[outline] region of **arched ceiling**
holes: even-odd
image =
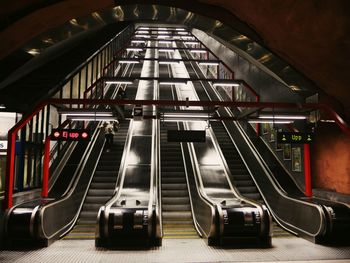
[[[262,62],[271,67],[277,75],[284,75],[284,80],[292,84],[297,77],[285,62],[291,65],[314,83],[316,87],[328,95],[326,99],[332,103],[341,102],[341,107],[336,108],[349,119],[350,115],[350,95],[347,89],[350,82],[350,77],[348,73],[350,66],[350,1],[344,0],[313,0],[306,1],[284,0],[197,0],[179,0],[137,1],[127,0],[121,1],[101,0],[97,1],[93,0],[78,1],[74,0],[58,1],[29,0],[25,1],[16,0],[0,2],[0,59],[9,55],[17,49],[29,47],[48,32],[58,30],[68,24],[75,26],[77,33],[79,28],[84,29],[89,29],[89,22],[83,18],[93,16],[97,22],[104,23],[102,14],[106,14],[109,10],[113,10],[117,21],[122,16],[146,19],[145,14],[152,14],[149,19],[167,22],[177,22],[181,21],[171,21],[171,15],[178,10],[188,10],[182,21],[186,24],[209,30],[214,35],[232,44],[237,45],[251,55],[259,59],[259,54],[268,52],[276,59],[264,61],[262,57]],[[125,6],[143,3],[143,9],[124,9],[119,10],[117,6]],[[159,5],[174,7],[181,9],[167,8],[169,14],[163,14]],[[313,85],[301,79],[296,85],[301,87]],[[53,39],[42,39],[49,47]],[[237,32],[243,35],[241,39],[237,38]],[[122,14],[126,10],[133,14]],[[208,16],[209,20],[201,19]],[[69,34],[75,34],[71,29]],[[178,19],[182,15],[176,14]],[[146,12],[147,8],[152,11]],[[278,57],[285,61],[280,61]]]

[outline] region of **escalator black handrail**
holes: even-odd
[[[254,155],[255,155],[256,159],[261,166],[264,170],[267,177],[275,188],[280,194],[282,196],[287,199],[291,200],[295,202],[300,203],[307,206],[311,206],[315,208],[319,211],[320,218],[321,220],[319,229],[317,233],[311,233],[302,229],[298,229],[298,230],[307,234],[315,237],[319,235],[323,235],[325,231],[325,228],[326,216],[322,207],[316,204],[306,201],[290,197],[286,194],[285,193],[276,182],[273,177],[274,177],[271,171],[264,160],[262,158],[257,150],[253,144],[247,136],[245,136],[244,132],[240,126],[241,125],[239,125],[235,123],[244,139]],[[270,210],[274,216],[279,222],[281,221],[285,224],[290,225],[294,228],[296,228],[295,226],[290,224],[291,223],[286,222],[276,215],[274,211],[270,208],[268,201],[266,204],[270,209]]]
[[[319,231],[315,234],[313,235],[315,236],[322,233],[323,235],[325,231],[325,227],[323,224],[325,221],[326,217],[322,208],[316,205],[313,206],[317,208],[320,215],[320,219],[321,219]],[[274,188],[277,189],[280,194],[281,195],[291,200],[295,200],[282,193],[282,192],[281,188],[277,187],[276,186],[276,181],[272,180]],[[217,94],[216,95],[220,100],[224,100],[223,99],[219,93],[212,87],[211,87],[213,92]],[[264,170],[264,173],[267,174],[269,170],[267,166],[263,166]],[[271,208],[267,202],[265,202],[268,206],[272,212],[273,216],[276,217],[275,213],[271,210]],[[300,202],[304,204],[308,205],[310,204],[301,200],[297,200]],[[232,112],[231,114],[227,109],[224,110],[226,110],[228,114],[232,116]],[[261,158],[259,159],[257,159],[260,164],[261,162]],[[271,181],[270,173],[268,177]],[[237,124],[236,122],[232,122],[235,123],[233,124],[237,126]],[[261,190],[258,186],[258,188],[260,191],[261,193]],[[302,230],[300,230],[303,232],[306,232]],[[309,234],[313,236],[310,232]],[[262,194],[263,198],[265,197]],[[254,150],[253,153],[255,154]],[[256,182],[255,178],[254,181]],[[251,177],[254,178],[254,177],[255,176]],[[287,224],[289,223],[284,223]]]
[[[159,210],[157,196],[157,185],[153,185],[158,182],[157,179],[157,172],[158,162],[153,159],[158,159],[157,153],[157,149],[153,148],[157,147],[156,142],[152,141],[152,145],[155,146],[151,149],[152,154],[157,158],[152,158],[150,180],[149,190],[150,192],[150,198],[148,204],[148,222],[156,221],[156,226],[153,225],[152,223],[148,224],[148,234],[151,238],[155,226],[156,228],[156,235],[158,235],[161,232],[157,230],[159,222]],[[97,217],[97,221],[100,222],[102,212],[103,210],[104,222],[108,222],[108,219],[112,205],[113,205],[119,201],[122,191],[124,183],[126,170],[126,159],[129,153],[131,144],[132,136],[133,132],[129,131],[127,135],[126,142],[124,148],[123,155],[121,161],[122,164],[119,169],[117,182],[113,196],[107,201],[105,205],[100,207]],[[103,232],[105,237],[109,237],[108,230],[108,224],[104,224],[103,227],[104,227]],[[155,135],[154,132],[157,132],[155,125],[156,122],[153,119],[153,124],[152,137],[154,138]],[[155,211],[156,217],[153,221],[153,213]],[[133,127],[133,119],[130,123],[130,127]],[[100,233],[102,231],[98,229],[97,233]],[[156,236],[157,239],[161,237],[160,236]],[[101,227],[99,223],[98,228]]]
[[[211,214],[209,219],[210,223],[209,229],[205,230],[198,222],[195,216],[195,212],[192,216],[197,226],[199,226],[202,231],[208,239],[212,238],[215,239],[217,235],[216,218],[216,211],[220,212],[221,210],[216,208],[218,205],[209,198],[204,191],[202,182],[201,180],[200,171],[194,148],[193,143],[187,143],[187,147],[193,170],[193,174],[195,181],[197,193],[203,204],[205,204],[209,209]],[[183,122],[182,127],[187,130],[189,129],[187,122]],[[222,212],[219,216],[221,224],[223,226],[223,217]],[[175,75],[172,67],[170,67],[172,76]],[[195,95],[199,101],[199,98],[195,92]]]
[[[265,213],[262,205],[260,204],[256,201],[243,196],[232,183],[230,179],[232,177],[230,169],[228,165],[221,149],[218,142],[214,132],[211,127],[209,128],[212,137],[213,143],[216,148],[216,149],[219,154],[225,168],[225,172],[227,177],[228,182],[230,186],[231,190],[238,199],[247,203],[259,210],[259,211],[261,218],[261,222],[269,222],[269,226],[270,225],[272,224],[272,220],[270,215]],[[272,233],[272,229],[268,226],[264,225],[264,226],[260,228],[260,233],[262,236],[266,228],[269,228],[270,237]],[[247,169],[251,177],[251,172],[246,165],[245,160],[244,162],[245,166]],[[266,220],[265,221],[265,216],[270,217]]]
[[[198,225],[207,238],[215,237],[217,235],[216,231],[215,222],[215,212],[217,209],[217,204],[210,199],[206,194],[204,191],[202,182],[200,178],[200,171],[196,156],[195,155],[195,151],[192,143],[187,143],[188,151],[191,162],[193,174],[195,180],[196,188],[198,195],[201,198],[202,202],[208,206],[211,212],[211,216],[210,221],[211,222],[210,227],[208,232],[205,231],[195,218],[194,217],[195,221]],[[183,123],[184,125],[185,127],[185,123]],[[184,151],[183,148],[182,151]],[[222,218],[222,216],[219,217]]]
[[[45,215],[49,210],[54,208],[61,203],[66,203],[69,207],[69,202],[76,190],[82,176],[87,163],[88,162],[95,145],[98,143],[98,138],[101,137],[101,129],[96,129],[93,134],[91,140],[82,157],[76,170],[74,178],[75,178],[71,188],[60,198],[40,207],[38,211],[39,215],[38,216],[39,223],[37,222],[32,222],[38,224],[38,232],[39,238],[44,238],[49,239],[57,237],[57,234],[61,235],[66,232],[64,230],[68,229],[72,225],[74,225],[74,223],[79,214],[80,208],[78,211],[74,211],[71,217],[70,221],[63,225],[53,233],[48,233],[48,231],[45,227],[45,220],[47,220],[47,216]],[[97,162],[96,162],[92,171],[90,169],[90,178],[92,175],[97,166]],[[86,187],[84,195],[85,195],[89,187]],[[79,207],[81,207],[83,198],[80,203]],[[102,146],[99,150],[102,151]],[[100,156],[101,152],[98,153]],[[68,211],[65,212],[68,213]]]
[[[227,174],[230,174],[230,170],[228,166],[225,158],[222,152],[220,147],[218,146],[219,144],[214,133],[212,129],[211,128],[209,129],[214,146],[219,154],[220,157],[224,166],[224,170],[229,185],[232,193],[240,200],[245,202],[253,206],[257,209],[259,210],[261,217],[261,222],[269,222],[271,226],[272,219],[271,221],[271,216],[267,213],[265,213],[263,208],[262,205],[253,200],[251,200],[241,195],[233,185],[230,179],[231,178],[233,178]],[[271,237],[271,228],[268,226],[264,225],[260,230],[260,234],[262,235],[267,227],[269,230],[269,234]],[[206,89],[203,84],[202,82],[201,84],[209,99],[212,100]],[[199,76],[193,65],[193,62],[189,62],[197,76],[199,77]],[[265,220],[266,215],[268,218],[268,220]],[[222,227],[219,229],[223,229],[223,225]],[[188,56],[187,52],[186,55]]]
[[[285,221],[276,215],[276,214],[271,208],[269,204],[263,194],[262,195],[264,199],[266,204],[271,212],[276,221],[281,223],[282,221],[284,226],[286,225],[292,227],[292,229],[298,229],[299,231],[311,236],[315,237],[319,235],[324,235],[326,230],[325,221],[326,223],[326,216],[323,209],[318,205],[302,200],[297,199],[290,197],[284,192],[273,178],[272,173],[250,140],[248,136],[246,136],[241,126],[236,123],[238,122],[233,122],[251,152],[255,157],[256,160],[259,164],[262,169],[263,169],[264,173],[271,183],[272,185],[279,194],[285,198],[290,200],[307,206],[311,206],[317,209],[320,217],[320,225],[316,233],[311,233],[295,226]],[[213,87],[212,89],[216,94],[218,98],[222,100],[221,96]],[[225,109],[228,114],[232,117],[232,113],[227,109]],[[263,191],[257,186],[261,193],[263,193]],[[295,231],[288,229],[290,231],[295,233]],[[254,179],[254,175],[252,173],[253,177]]]

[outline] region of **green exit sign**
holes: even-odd
[[[302,144],[308,144],[313,142],[314,140],[314,134],[312,133],[308,133],[290,132],[278,132],[277,135],[277,142],[280,143]]]

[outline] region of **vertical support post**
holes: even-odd
[[[310,155],[310,145],[308,144],[304,144],[304,171],[305,189],[305,195],[308,197],[312,197],[312,191],[311,174]]]
[[[259,123],[256,124],[256,130],[258,138],[260,135],[261,124]],[[258,96],[256,96],[256,101],[259,102],[260,102],[260,97]]]
[[[231,87],[232,91],[231,89],[232,94],[231,92],[232,98],[232,102],[236,101],[235,100],[235,92],[234,88],[236,87],[233,86]],[[234,80],[233,75],[232,73],[231,79]]]
[[[220,70],[220,65],[221,64],[217,65],[217,79],[221,78],[220,77],[220,75],[219,68]]]
[[[50,152],[50,135],[46,137],[44,148],[44,153],[43,170],[42,189],[41,195],[43,199],[48,197],[48,189],[49,171]]]

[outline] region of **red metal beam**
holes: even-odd
[[[4,207],[8,208],[12,207],[12,196],[13,190],[14,170],[15,148],[15,141],[17,132],[34,116],[44,107],[49,104],[54,104],[58,105],[69,104],[98,105],[144,105],[167,106],[191,106],[214,107],[218,106],[225,107],[235,107],[258,108],[269,108],[300,109],[313,109],[324,110],[331,116],[346,135],[350,137],[350,128],[345,122],[332,108],[325,104],[314,103],[302,104],[297,103],[265,102],[245,102],[223,101],[184,101],[162,100],[128,100],[106,99],[48,99],[38,104],[31,114],[30,114],[17,123],[8,133],[8,144],[6,168],[5,201]]]
[[[298,109],[323,110],[328,113],[345,134],[350,137],[350,128],[346,122],[329,106],[325,104],[317,103],[295,103],[273,102],[254,102],[210,101],[185,101],[163,100],[128,100],[106,99],[48,99],[45,103],[52,104],[73,104],[96,105],[141,105],[168,106],[191,106],[214,107],[218,106],[225,107],[234,107],[257,108],[267,108]]]
[[[330,107],[326,104],[318,103],[299,103],[277,102],[260,102],[224,101],[192,101],[156,100],[128,100],[106,99],[49,99],[45,102],[48,104],[73,104],[96,105],[139,105],[170,106],[188,106],[217,107],[215,106],[224,107],[231,107],[254,108],[272,108],[293,109],[297,109],[322,110],[328,113],[331,117],[341,129],[343,132],[350,136],[350,128],[342,118]]]

